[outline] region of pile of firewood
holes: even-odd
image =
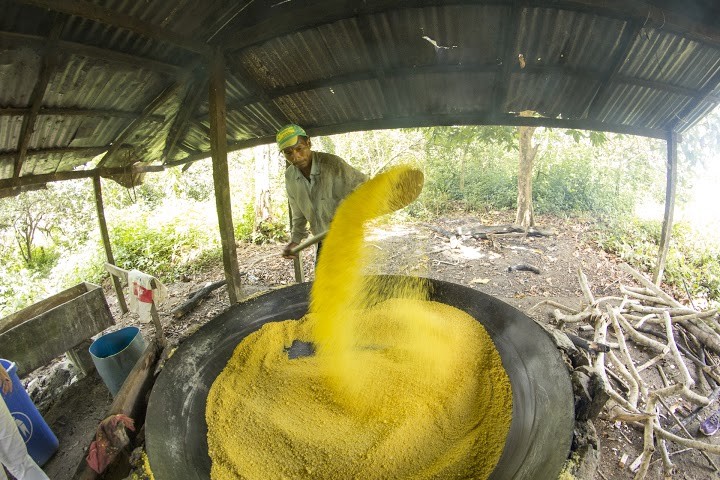
[[[578,272],[584,301],[580,311],[549,300],[534,306],[550,305],[556,309],[551,313],[561,329],[570,324],[591,335],[593,340],[582,345],[591,352],[588,356],[591,370],[599,376],[609,397],[605,406],[610,420],[623,422],[641,429],[644,437],[643,452],[629,465],[637,480],[644,479],[653,457],[659,451],[666,480],[673,477],[673,464],[665,442],[672,442],[682,447],[700,450],[717,472],[718,468],[707,453],[720,454],[720,446],[694,438],[685,425],[718,409],[717,400],[720,389],[720,366],[716,363],[720,352],[720,327],[717,320],[718,310],[699,311],[686,307],[627,265],[622,268],[634,277],[642,287],[620,286],[621,296],[595,298],[582,271]],[[687,415],[684,424],[671,405],[694,405],[694,411]],[[638,349],[650,354],[650,359],[640,363],[638,353],[632,354],[627,342],[633,342]],[[679,373],[675,378],[668,378],[665,367]],[[663,386],[655,387],[659,376]]]

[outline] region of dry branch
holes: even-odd
[[[226,284],[226,280],[222,280],[210,284],[191,294],[188,300],[179,306],[175,308],[171,312],[174,318],[180,318],[195,308],[197,304],[214,290]]]
[[[622,269],[631,274],[642,286],[619,286],[625,298],[611,297],[595,299],[583,271],[578,269],[578,277],[583,297],[583,307],[580,311],[549,301],[539,302],[532,310],[544,305],[554,307],[553,316],[559,321],[576,324],[579,330],[594,330],[593,340],[596,344],[608,345],[608,327],[612,324],[612,333],[617,338],[616,351],[591,351],[592,366],[605,387],[610,400],[606,406],[610,418],[643,430],[643,450],[631,465],[636,480],[645,479],[657,449],[662,463],[664,476],[670,479],[673,473],[673,465],[665,442],[710,453],[720,454],[720,446],[697,440],[691,437],[676,414],[669,409],[665,400],[673,396],[673,402],[681,400],[708,406],[712,399],[701,394],[688,368],[688,361],[698,366],[699,370],[720,385],[720,376],[716,371],[717,366],[705,356],[704,349],[720,355],[720,327],[708,319],[718,313],[714,310],[699,312],[684,306],[632,268],[623,264]],[[667,417],[658,415],[658,403],[665,407],[676,424],[681,426],[689,438],[683,438],[665,429],[660,421]],[[628,341],[658,353],[639,366],[628,345]],[[651,387],[651,382],[643,378],[654,364],[664,381],[664,388],[656,389]],[[680,373],[678,379],[668,380],[660,364],[663,360]]]

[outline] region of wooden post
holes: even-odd
[[[667,142],[666,184],[665,209],[658,258],[653,276],[653,281],[656,285],[660,285],[663,276],[671,235],[673,220],[675,197],[677,182],[677,147],[678,137],[676,132],[672,131],[668,133]]]
[[[237,303],[240,298],[240,279],[232,217],[227,156],[226,110],[225,89],[225,63],[222,50],[217,46],[214,51],[210,61],[209,104],[210,138],[216,205],[217,210],[223,255],[223,261],[228,293],[231,304]]]
[[[97,214],[104,248],[105,250],[107,262],[115,266],[114,257],[112,251],[104,211],[101,187],[101,181],[99,175],[93,176],[93,184],[94,188]],[[111,277],[120,307],[123,314],[128,312],[128,308],[124,296],[121,283],[117,277],[111,275]]]
[[[293,261],[294,269],[295,279],[297,283],[304,283],[304,275],[302,261],[302,252],[298,252],[296,257]],[[292,233],[292,210],[288,201],[289,224],[291,233]]]

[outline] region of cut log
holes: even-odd
[[[195,308],[200,301],[209,295],[214,290],[226,284],[226,280],[222,280],[210,284],[192,293],[187,301],[172,310],[172,314],[174,318],[180,318]]]
[[[132,418],[135,422],[136,432],[143,426],[146,409],[146,398],[154,383],[155,379],[154,373],[156,364],[161,352],[161,348],[157,340],[152,340],[139,360],[138,360],[115,397],[104,418],[117,414],[122,414]],[[77,480],[95,480],[101,477],[101,474],[96,473],[87,463],[84,455],[74,477]],[[84,451],[87,453],[90,443],[95,439],[94,434]],[[108,467],[112,466],[112,462]]]

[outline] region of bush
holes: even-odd
[[[114,222],[110,234],[112,240],[114,256],[117,264],[123,268],[139,270],[157,277],[164,281],[172,281],[196,268],[192,264],[205,250],[217,248],[219,243],[215,216],[207,216],[207,204],[184,203],[176,201],[171,205],[159,208],[152,212],[144,212],[138,208],[130,209],[129,216],[126,209],[122,218]]]
[[[720,246],[716,238],[712,238],[712,234],[703,234],[685,223],[676,223],[673,227],[666,263],[663,281],[685,297],[688,293],[692,299],[702,304],[720,304]],[[655,267],[658,255],[662,223],[658,221],[645,221],[633,219],[615,221],[602,225],[596,233],[596,241],[601,248],[616,255],[637,269],[650,273]]]

